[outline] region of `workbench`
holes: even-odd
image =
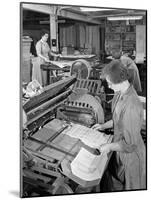
[[[54,76],[53,73],[55,71],[57,77],[59,72],[64,72],[62,73],[69,72],[70,70],[70,66],[71,68],[72,62],[70,61],[65,61],[67,62],[61,61],[51,61],[51,63],[47,63],[41,64],[41,70],[48,72],[47,73],[47,85],[51,84],[52,82],[53,84],[53,80],[52,80]]]
[[[73,54],[69,55],[60,55],[59,59],[60,57],[60,60],[68,60],[73,61],[79,59],[84,59],[88,61],[90,61],[96,57],[96,55],[95,54],[87,55],[83,54],[82,56],[82,54],[78,55],[73,55],[75,54],[71,55]]]

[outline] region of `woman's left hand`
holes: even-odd
[[[101,145],[99,149],[101,153],[109,153],[111,150],[111,144],[104,144],[102,145]]]

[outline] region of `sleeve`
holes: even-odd
[[[133,84],[133,85],[136,90],[136,91],[141,92],[142,91],[140,77],[139,76],[139,72],[137,67],[135,63],[133,61],[128,68],[129,78],[129,82]]]
[[[122,150],[126,153],[130,153],[134,151],[137,147],[141,138],[141,134],[140,133],[143,121],[143,109],[141,106],[137,105],[128,105],[125,112],[124,113],[121,120],[122,128],[122,137],[120,141],[120,143]]]
[[[134,85],[134,82],[136,73],[134,69],[135,68],[128,68],[128,74],[129,78],[128,79],[130,83]]]
[[[36,49],[37,57],[40,53],[41,55],[41,43],[39,42],[37,42],[36,47]]]

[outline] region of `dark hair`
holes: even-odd
[[[103,74],[102,72],[104,78],[106,78],[106,76],[109,76],[110,81],[115,84],[121,83],[125,81],[126,79],[127,81],[129,77],[128,72],[128,70],[123,64],[121,61],[122,60],[117,60],[119,59],[115,60],[114,60],[109,63],[109,64],[104,67],[103,72]]]
[[[45,29],[42,29],[40,32],[40,37],[41,39],[43,35],[44,36],[46,34],[50,35],[49,34],[49,31]]]

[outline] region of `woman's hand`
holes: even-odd
[[[111,144],[104,144],[102,145],[101,145],[99,149],[101,153],[109,153],[111,150]]]
[[[58,57],[56,58],[60,57],[60,54],[56,54],[55,57]]]
[[[44,62],[52,62],[47,58],[43,59],[46,61]]]
[[[97,130],[101,130],[99,131],[104,130],[103,124],[96,124],[90,128],[93,128],[91,129]]]

